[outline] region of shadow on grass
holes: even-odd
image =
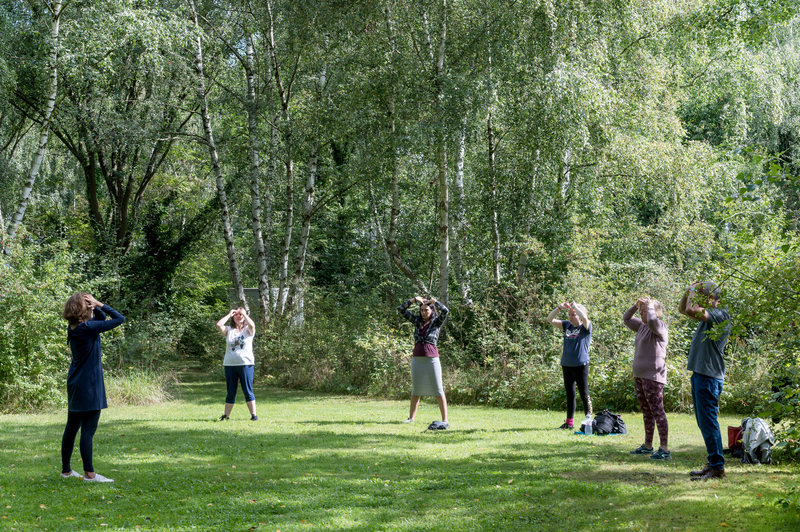
[[[373,407],[364,399],[257,388],[257,401],[270,412],[291,410],[298,421],[264,419],[256,424],[245,420],[219,423],[199,417],[193,406],[222,404],[223,384],[192,382],[181,399],[186,417],[155,408],[149,417],[102,419],[95,441],[95,462],[100,472],[116,478],[114,485],[94,485],[57,479],[62,423],[27,417],[3,422],[0,434],[0,457],[11,466],[0,473],[3,501],[15,500],[7,512],[13,520],[17,503],[32,507],[20,524],[58,530],[96,528],[102,518],[111,527],[145,527],[152,530],[305,530],[311,525],[337,530],[573,530],[629,530],[639,526],[680,527],[703,531],[712,520],[716,531],[722,518],[735,530],[743,530],[755,511],[774,530],[797,530],[789,513],[764,514],[757,500],[745,506],[718,499],[713,484],[691,485],[685,475],[684,463],[702,456],[702,450],[674,447],[690,455],[659,468],[619,450],[621,439],[580,437],[550,429],[494,423],[490,408],[475,416],[487,427],[432,431],[392,422],[352,419],[371,415]],[[335,418],[315,421],[317,413],[307,411],[309,399],[329,404]],[[738,478],[724,482],[722,494],[747,489]],[[753,473],[760,481],[779,474],[787,480],[791,472]],[[76,450],[72,464],[79,470]]]

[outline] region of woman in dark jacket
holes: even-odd
[[[436,421],[432,422],[428,428],[434,430],[449,429],[446,398],[443,390],[441,370],[438,350],[436,346],[441,328],[445,321],[449,311],[447,307],[433,298],[426,300],[418,296],[405,302],[398,307],[399,313],[414,325],[414,335],[415,345],[411,361],[412,389],[409,418],[404,422],[408,423],[414,421],[421,396],[434,396],[438,404],[442,418],[442,422]],[[414,314],[408,311],[408,307],[415,302],[420,305],[420,315]]]
[[[101,482],[113,482],[113,480],[95,473],[92,460],[93,437],[96,431],[102,409],[107,408],[107,403],[103,376],[101,347],[99,334],[112,329],[125,322],[125,317],[110,307],[96,300],[91,294],[79,293],[72,296],[65,304],[62,316],[68,323],[68,341],[72,354],[72,360],[67,377],[68,409],[68,418],[62,439],[62,470],[61,477],[65,478],[82,476],[71,468],[70,462],[74,447],[77,432],[81,430],[80,451],[85,473],[82,478],[86,481]],[[112,319],[106,320],[106,313],[110,314]]]

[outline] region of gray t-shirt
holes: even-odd
[[[708,321],[700,321],[694,335],[689,352],[687,370],[713,378],[724,380],[725,370],[725,363],[723,357],[723,353],[730,331],[731,325],[728,321],[719,340],[715,340],[706,333],[717,325],[730,319],[729,313],[723,309],[706,308],[708,316]]]

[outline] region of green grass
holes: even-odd
[[[639,414],[624,414],[630,432],[628,436],[585,437],[553,429],[563,421],[563,413],[452,406],[450,418],[452,430],[434,433],[424,429],[439,414],[432,400],[422,403],[416,424],[400,424],[407,415],[407,403],[256,388],[260,422],[250,422],[243,403],[238,403],[229,422],[213,422],[221,414],[224,391],[222,383],[194,382],[178,386],[177,399],[153,406],[112,407],[104,411],[95,440],[96,471],[117,480],[112,484],[89,484],[77,479],[60,480],[60,439],[66,412],[0,416],[0,530],[199,530],[216,531],[405,530],[545,530],[674,530],[797,531],[800,527],[798,507],[778,508],[772,504],[796,484],[800,467],[791,463],[758,468],[729,461],[727,480],[704,483],[689,482],[687,471],[703,464],[705,452],[693,417],[670,414],[672,462],[658,463],[627,453],[642,441],[642,424]],[[722,425],[736,425],[740,419],[724,415]],[[82,470],[76,448],[72,466]]]

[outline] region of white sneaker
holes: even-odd
[[[93,478],[83,477],[85,481],[90,482],[114,482],[113,479],[110,479],[99,474],[95,474],[97,475]]]
[[[82,475],[81,475],[74,470],[71,470],[69,474],[67,474],[61,473],[61,478],[70,478],[72,477],[83,478]]]
[[[402,422],[405,423],[412,423],[414,420],[410,418],[409,418]]]

